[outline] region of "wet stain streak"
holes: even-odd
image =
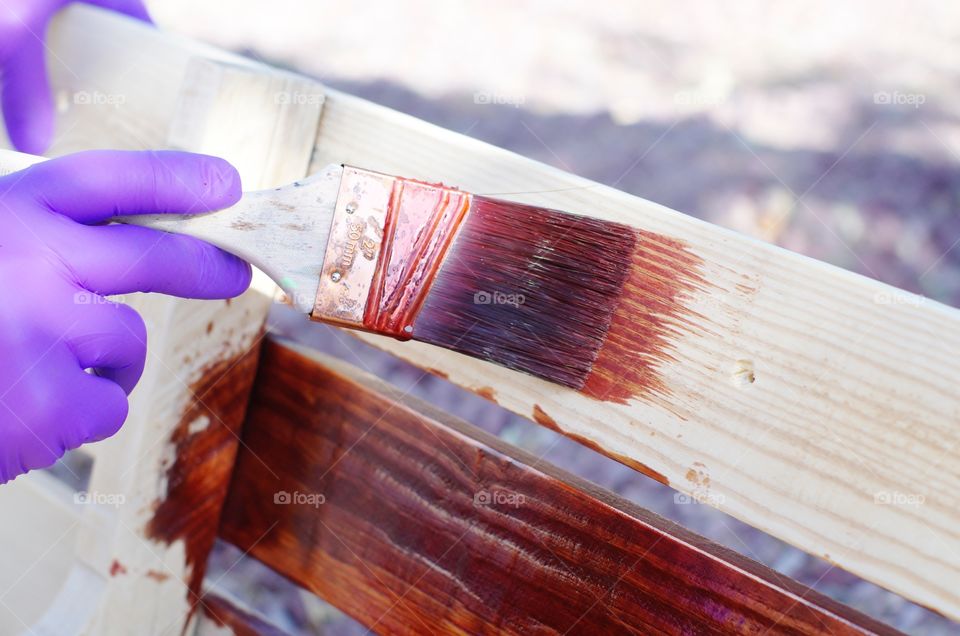
[[[147,527],[147,536],[168,545],[183,540],[186,554],[187,570],[184,580],[188,583],[191,612],[195,609],[201,590],[207,556],[216,538],[222,506],[227,490],[235,459],[241,425],[245,414],[248,395],[255,374],[258,357],[258,348],[239,356],[218,361],[203,371],[197,381],[190,386],[192,399],[168,441],[175,448],[175,459],[167,471],[167,493],[164,499],[155,503],[155,513]],[[198,430],[191,425],[205,417],[210,424]],[[163,580],[158,572],[155,580]]]
[[[637,241],[630,269],[604,343],[581,391],[585,395],[600,400],[623,404],[637,398],[662,404],[662,399],[670,395],[670,390],[659,374],[658,368],[666,362],[675,360],[672,342],[678,334],[702,328],[705,318],[687,308],[686,303],[692,293],[708,286],[703,274],[703,260],[691,251],[683,241],[651,232],[637,230]]]
[[[477,395],[492,402],[496,403],[496,397],[495,390],[491,387],[486,386],[479,388],[474,391]]]
[[[624,455],[615,453],[591,440],[583,436],[561,429],[556,420],[547,414],[539,405],[535,404],[533,409],[532,418],[539,424],[565,436],[599,453],[607,456],[669,487],[669,479],[664,475],[644,464]]]

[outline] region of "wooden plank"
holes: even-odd
[[[647,202],[351,97],[329,90],[313,166],[342,161],[409,176],[440,180],[480,192],[615,219],[678,241],[685,252],[701,260],[698,275],[710,284],[680,294],[668,308],[702,317],[684,325],[668,324],[658,349],[663,355],[636,368],[653,373],[665,391],[620,403],[595,399],[418,343],[399,344],[371,336],[365,338],[423,367],[435,369],[457,383],[494,399],[510,410],[552,426],[772,534],[917,601],[960,619],[960,552],[956,548],[960,497],[958,407],[955,396],[960,349],[957,311],[703,223]],[[135,135],[149,145],[164,141],[158,132],[176,107],[168,89],[179,85],[191,53],[241,61],[220,51],[78,5],[68,8],[51,29],[50,55],[68,61],[82,81],[55,63],[53,80],[64,100],[74,91],[94,88],[127,96],[116,127],[71,105],[63,121],[84,123],[61,134],[77,142],[54,147],[57,152],[93,144],[115,146]],[[130,73],[109,72],[88,61],[104,50],[130,68]]]
[[[627,365],[589,396],[420,343],[400,343],[365,333],[361,338],[590,446],[780,538],[925,605],[960,619],[960,462],[956,461],[960,446],[960,311],[726,230],[336,91],[329,91],[313,168],[340,161],[376,170],[455,185],[476,192],[587,214],[632,225],[641,232],[649,252],[636,263],[632,278],[636,296],[620,315]]]
[[[190,625],[238,440],[237,433],[252,378],[261,329],[276,286],[260,276],[254,290],[231,302],[191,301],[141,295],[128,299],[144,316],[151,339],[145,376],[131,398],[131,412],[122,433],[98,446],[90,490],[123,497],[125,503],[113,511],[85,510],[83,515],[103,517],[95,530],[81,529],[76,540],[76,559],[68,583],[33,630],[68,624],[93,633],[126,633],[134,623],[138,633],[186,632]],[[52,29],[50,56],[53,89],[62,107],[51,155],[95,147],[135,149],[171,146],[225,156],[238,166],[246,188],[268,188],[300,178],[306,173],[322,100],[292,104],[280,98],[284,92],[318,92],[317,84],[292,74],[278,72],[205,47],[184,45],[154,29],[95,9],[78,7],[64,12]],[[113,106],[75,98],[93,92],[116,97]],[[104,33],[116,30],[121,35],[105,38]],[[246,121],[243,135],[236,131]]]
[[[111,456],[99,452],[90,484],[100,492],[126,492],[127,503],[118,510],[120,531],[105,548],[102,537],[90,536],[80,542],[80,555],[104,555],[95,562],[113,575],[89,628],[93,633],[119,633],[133,624],[145,633],[187,632],[195,620],[207,556],[212,547],[239,440],[239,431],[256,366],[262,329],[273,294],[254,289],[232,301],[192,301],[152,295],[137,298],[137,305],[143,308],[151,340],[147,367],[142,383],[132,395],[130,416],[122,434],[110,441]],[[310,90],[312,81],[197,59],[186,68],[181,104],[170,126],[170,146],[221,155],[237,165],[246,188],[267,188],[304,176],[311,150],[309,144],[288,144],[289,153],[278,152],[293,136],[314,136],[320,110],[317,106],[290,112],[274,96],[280,90]],[[235,131],[239,121],[255,121],[242,136]]]
[[[448,633],[766,633],[894,633],[888,628],[643,509],[561,471],[344,364],[272,339],[265,347],[244,430],[244,440],[220,529],[224,538],[330,602],[378,633],[437,631]]]
[[[281,629],[260,614],[243,606],[241,602],[222,591],[205,589],[202,602],[202,616],[198,624],[195,636],[289,636],[289,633]]]
[[[55,101],[58,107],[56,138],[47,155],[54,156],[87,148],[164,148],[173,143],[184,147],[184,132],[197,130],[196,124],[171,125],[181,106],[181,92],[191,60],[200,57],[215,61],[264,70],[265,66],[215,48],[206,46],[138,22],[119,14],[94,7],[77,4],[65,8],[55,16],[50,25],[47,42],[47,59]],[[198,136],[192,144],[203,142]],[[110,100],[110,105],[98,104]]]
[[[0,526],[0,543],[3,547],[2,567],[0,567],[0,634],[14,634],[23,631],[40,618],[69,574],[72,565],[74,545],[81,521],[79,506],[74,505],[74,491],[51,475],[41,471],[34,471],[0,488],[0,507],[4,519]]]

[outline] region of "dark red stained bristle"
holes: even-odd
[[[583,388],[604,342],[633,262],[637,239],[636,231],[629,226],[547,209],[476,196],[415,320],[413,338],[470,355],[576,389]]]
[[[603,346],[582,390],[585,394],[600,400],[625,403],[634,398],[640,398],[669,407],[668,403],[662,399],[671,393],[658,372],[661,365],[674,359],[673,340],[682,332],[705,329],[706,319],[688,308],[686,301],[692,293],[707,286],[702,270],[704,261],[679,240],[651,232],[636,230],[637,244],[628,276]]]

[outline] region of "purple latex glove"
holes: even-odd
[[[206,211],[233,205],[241,195],[240,179],[234,168],[222,159],[179,152],[90,151],[55,159],[0,179],[0,484],[26,471],[55,463],[66,450],[110,436],[118,430],[127,415],[127,396],[143,372],[147,336],[142,318],[128,306],[107,301],[103,295],[156,292],[191,298],[228,298],[244,292],[252,274],[248,264],[202,241],[131,225],[102,225],[114,215]]]
[[[16,149],[35,154],[42,154],[50,144],[53,133],[54,111],[45,64],[45,39],[48,23],[55,13],[72,0],[0,0],[0,79],[2,83],[2,108],[8,135]],[[117,11],[137,19],[151,22],[142,0],[83,0],[86,3]]]

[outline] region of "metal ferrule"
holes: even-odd
[[[414,321],[462,221],[470,207],[472,196],[456,189],[345,166],[343,172],[326,251],[316,300],[311,319],[407,339],[413,336]]]

